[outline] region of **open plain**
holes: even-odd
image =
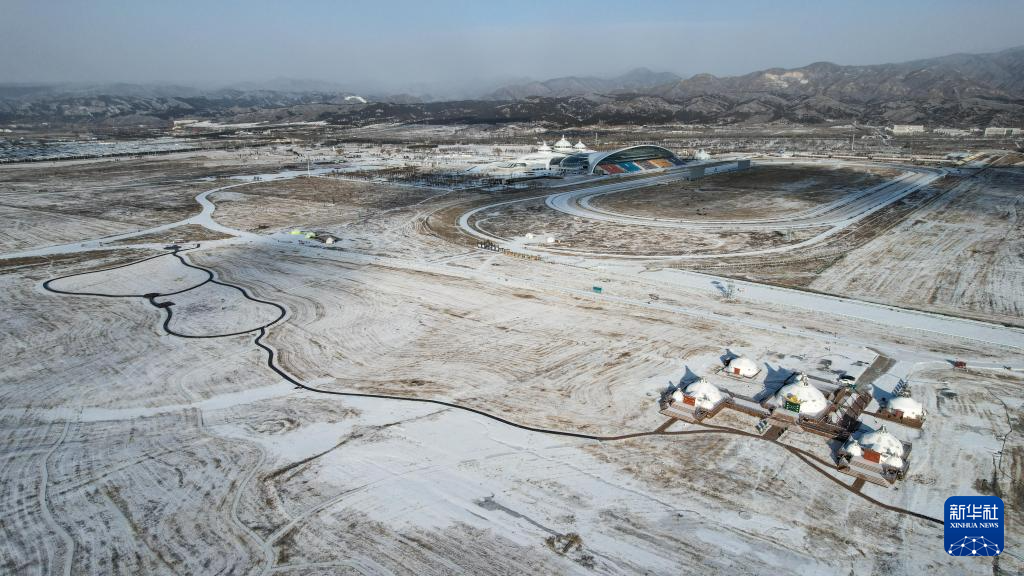
[[[381,167],[355,158],[342,170],[302,170],[281,154],[245,160],[225,152],[180,152],[157,158],[0,165],[0,206],[11,223],[0,236],[0,357],[0,434],[4,438],[0,480],[0,573],[434,574],[463,573],[1010,574],[1024,569],[1018,552],[968,564],[941,554],[943,506],[948,495],[999,494],[1007,505],[1007,548],[1024,540],[1024,442],[1020,417],[1024,393],[1024,253],[1021,249],[1022,168],[1013,154],[992,154],[986,164],[970,169],[873,162],[754,160],[749,170],[688,180],[673,174],[494,192],[357,178]],[[903,381],[929,413],[923,428],[894,427],[914,448],[908,476],[892,487],[859,482],[835,469],[836,443],[807,433],[761,434],[757,418],[734,411],[694,424],[660,415],[657,402],[667,387],[698,374],[741,396],[760,388],[716,373],[732,352],[752,358],[769,376],[799,371],[824,382],[852,373],[877,407]]]

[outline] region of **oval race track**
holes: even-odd
[[[517,246],[518,250],[529,253],[547,253],[623,259],[677,259],[692,260],[777,254],[805,248],[823,241],[876,212],[928,185],[946,173],[942,169],[887,164],[882,166],[904,170],[899,176],[876,186],[850,193],[835,201],[782,218],[753,220],[693,220],[645,217],[620,213],[593,207],[592,200],[597,197],[681,180],[684,176],[677,171],[641,179],[611,182],[579,190],[553,193],[546,196],[545,203],[550,208],[574,217],[625,225],[686,230],[774,231],[779,230],[828,227],[828,229],[806,240],[793,244],[755,250],[706,254],[634,255],[610,254],[556,247],[533,245]],[[493,242],[506,243],[512,240],[483,231],[474,224],[473,215],[511,204],[531,201],[545,196],[539,196],[489,204],[466,212],[459,218],[459,226],[472,236]],[[828,166],[865,167],[864,163],[829,161]],[[804,162],[799,164],[821,166],[818,162]]]

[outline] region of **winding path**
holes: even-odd
[[[318,394],[431,404],[471,413],[525,431],[563,437],[602,442],[610,442],[649,437],[666,437],[707,434],[721,434],[741,436],[771,443],[788,451],[810,467],[839,486],[872,504],[897,513],[911,516],[941,525],[944,521],[917,512],[883,503],[852,488],[813,462],[826,463],[807,451],[750,433],[734,429],[703,424],[704,428],[699,430],[667,431],[665,425],[656,430],[613,435],[598,435],[572,431],[552,429],[522,424],[476,408],[442,400],[382,394],[340,391],[318,388],[306,384],[283,369],[276,361],[277,354],[273,347],[264,342],[269,327],[281,321],[286,315],[286,309],[280,304],[254,297],[243,287],[217,280],[212,270],[188,262],[181,254],[187,250],[176,247],[171,252],[145,258],[129,263],[103,269],[66,275],[45,281],[42,286],[44,290],[61,295],[94,296],[109,298],[143,298],[155,307],[164,309],[167,313],[163,328],[169,335],[187,338],[220,338],[255,333],[254,344],[267,353],[267,367],[297,388]],[[183,335],[168,329],[171,316],[170,308],[155,302],[156,298],[186,292],[211,282],[235,289],[246,299],[276,307],[281,313],[272,321],[251,329],[234,333],[202,336]],[[185,266],[203,271],[208,274],[208,279],[198,284],[175,292],[142,294],[109,294],[67,291],[54,288],[51,283],[66,278],[123,268],[165,256],[174,256]]]

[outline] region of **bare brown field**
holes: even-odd
[[[645,255],[654,257],[663,255],[724,253],[775,247],[800,242],[822,232],[826,228],[807,228],[791,231],[788,235],[780,231],[708,231],[660,228],[596,221],[574,217],[547,207],[542,199],[503,206],[493,211],[479,212],[471,223],[481,230],[502,238],[520,238],[531,232],[538,238],[556,237],[558,248],[571,248],[575,251],[624,255]]]
[[[717,174],[700,180],[676,182],[599,196],[592,200],[592,205],[599,209],[641,217],[698,220],[765,219],[782,217],[838,199],[851,192],[877,185],[898,174],[897,170],[881,168],[866,170],[839,168],[767,165],[733,173]]]
[[[212,199],[217,202],[216,220],[226,225],[255,232],[268,232],[290,227],[302,226],[307,228],[326,227],[379,219],[388,212],[401,209],[426,201],[441,193],[435,190],[402,186],[385,185],[323,177],[301,178],[263,182],[245,186],[237,191],[229,190],[214,194]]]
[[[152,160],[108,161],[86,163],[43,163],[0,167],[0,218],[9,223],[0,232],[0,250],[13,251],[54,244],[64,243],[133,231],[153,225],[181,220],[199,212],[199,207],[193,199],[198,193],[217,186],[213,183],[200,181],[187,163],[163,162]]]

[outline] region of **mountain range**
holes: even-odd
[[[711,124],[774,123],[816,124],[854,121],[871,124],[914,123],[952,126],[1023,125],[1024,121],[1024,46],[987,54],[962,54],[898,63],[856,66],[819,62],[793,69],[774,68],[731,77],[700,74],[687,78],[641,68],[613,78],[571,77],[512,84],[480,95],[475,100],[425,101],[410,95],[365,95],[366,102],[338,84],[308,81],[280,80],[209,90],[167,85],[51,86],[0,85],[0,124],[38,122],[79,125],[166,125],[172,119],[186,117],[210,118],[225,121],[318,120],[355,125],[384,122],[461,123],[545,122],[565,126],[606,123],[698,122]]]
[[[668,72],[656,72],[640,67],[622,75],[610,78],[568,76],[542,81],[529,82],[505,86],[487,94],[482,95],[480,99],[505,101],[522,99],[529,97],[567,97],[594,94],[611,93],[646,92],[661,86],[677,82],[682,79],[675,74]]]

